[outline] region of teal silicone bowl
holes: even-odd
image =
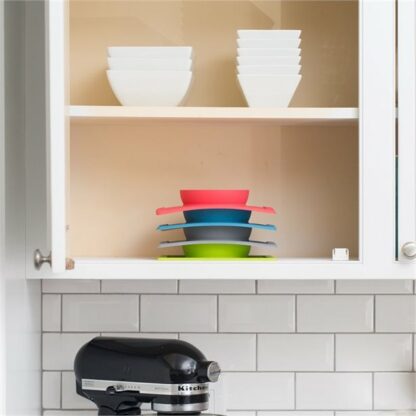
[[[216,243],[212,244],[196,244],[186,245],[182,246],[185,257],[210,258],[243,258],[248,256],[250,252],[251,247],[250,245],[228,244],[221,244]]]

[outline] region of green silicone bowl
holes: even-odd
[[[240,258],[247,257],[249,254],[251,246],[250,245],[228,244],[193,244],[191,245],[185,245],[182,247],[186,257],[211,258]]]

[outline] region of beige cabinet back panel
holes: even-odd
[[[70,0],[70,57],[71,105],[118,105],[117,101],[111,90],[106,77],[106,47],[118,45],[192,45],[194,49],[194,78],[186,106],[246,106],[236,78],[236,29],[302,29],[302,81],[290,105],[301,107],[357,107],[358,100],[358,0],[315,1],[279,0],[259,1],[177,0],[155,1],[127,0],[102,0],[96,1]]]
[[[282,257],[330,257],[333,247],[348,247],[354,257],[358,254],[358,130],[356,126],[292,126],[280,127],[273,123],[249,122],[142,121],[136,124],[73,124],[71,133],[70,246],[71,256],[122,257],[157,257],[160,253],[156,245],[163,239],[183,239],[181,232],[156,232],[157,224],[183,222],[183,215],[155,216],[156,207],[180,204],[179,193],[180,188],[247,188],[251,190],[249,203],[276,207],[277,216],[253,215],[252,222],[273,223],[278,227],[277,233],[253,232],[253,239],[276,240],[280,247],[272,254]]]

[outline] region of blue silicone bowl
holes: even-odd
[[[251,215],[251,211],[244,210],[228,209],[202,209],[200,210],[192,210],[183,212],[185,219],[187,223],[210,222],[221,222],[244,223],[248,223]]]

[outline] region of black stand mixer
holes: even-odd
[[[207,361],[204,355],[197,348],[186,342],[178,340],[144,339],[102,337],[96,337],[80,349],[75,359],[76,390],[78,394],[94,402],[98,406],[98,415],[140,415],[142,403],[150,403],[153,410],[160,414],[197,415],[208,409],[209,393],[208,382],[216,382],[220,374],[220,368],[216,362]]]

